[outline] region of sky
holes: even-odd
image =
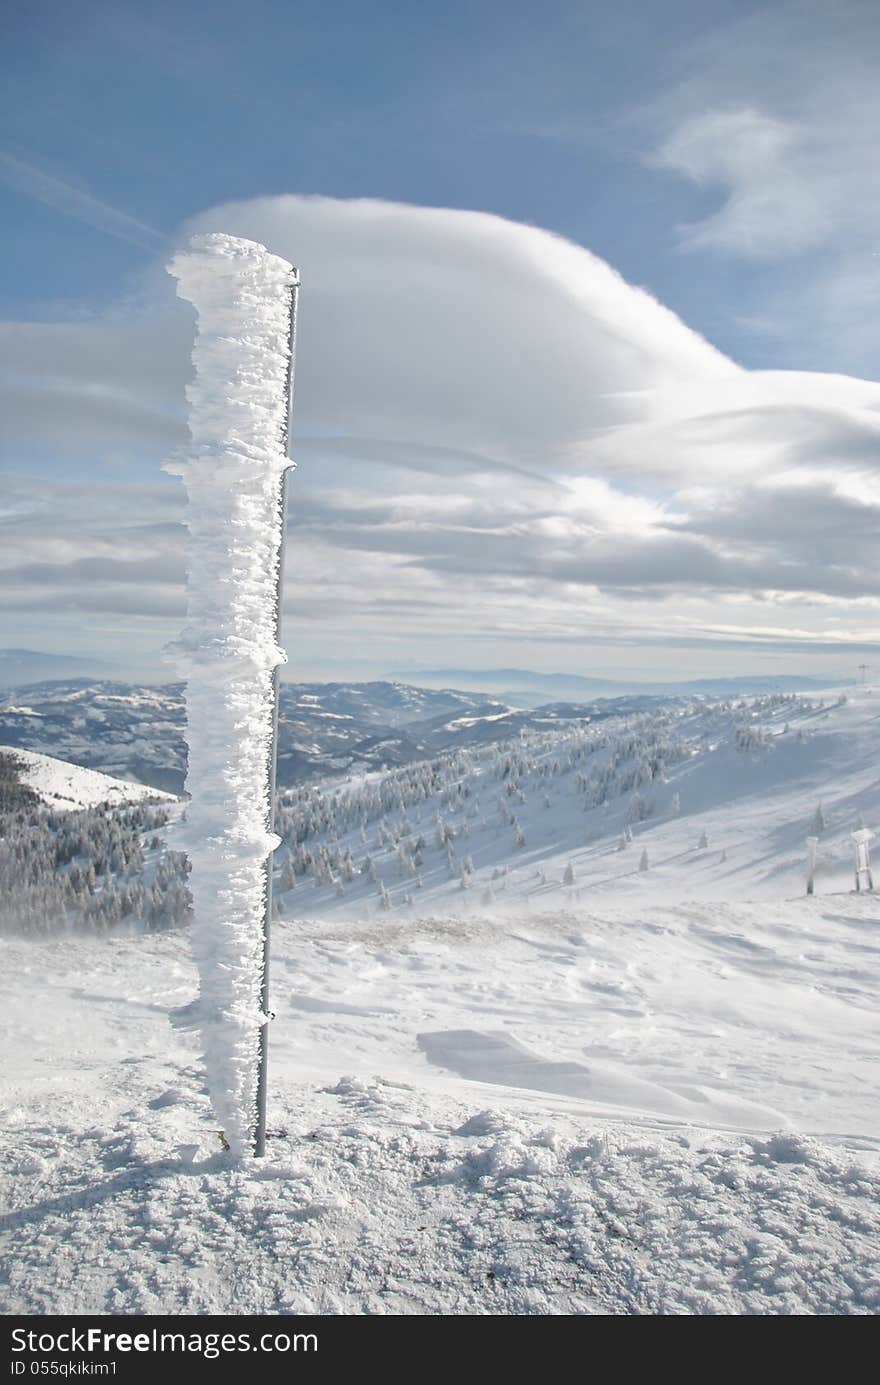
[[[184,620],[184,508],[179,484],[161,463],[187,443],[185,397],[194,319],[163,269],[175,247],[198,229],[247,235],[295,262],[302,276],[284,628],[291,677],[369,677],[421,668],[520,667],[647,680],[755,673],[845,676],[880,651],[878,310],[880,306],[879,7],[872,3],[635,2],[337,3],[36,3],[7,17],[0,87],[0,429],[0,645],[97,658],[121,674],[167,678],[160,653]]]

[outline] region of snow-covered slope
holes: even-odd
[[[9,753],[21,766],[20,781],[32,789],[47,807],[62,809],[75,809],[88,808],[104,803],[115,806],[148,800],[176,801],[175,796],[145,785],[129,782],[46,755],[11,746],[0,746],[0,753]]]
[[[71,680],[20,687],[8,701],[0,701],[0,742],[56,756],[122,778],[129,778],[173,792],[182,791],[186,761],[182,683],[154,686],[110,681]],[[280,690],[278,783],[284,785],[327,774],[356,764],[370,770],[410,762],[458,740],[456,733],[437,729],[454,716],[503,710],[502,705],[488,695],[418,689],[394,682],[283,684]]]
[[[460,915],[487,908],[557,908],[631,899],[636,906],[688,899],[734,900],[797,897],[805,890],[806,836],[819,836],[816,892],[848,890],[853,881],[851,832],[861,825],[880,830],[880,694],[867,688],[849,696],[760,698],[735,704],[695,702],[598,724],[526,730],[517,741],[448,754],[425,765],[289,792],[279,820],[290,850],[276,854],[277,889],[284,911],[358,919],[384,907]]]

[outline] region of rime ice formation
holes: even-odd
[[[215,234],[195,237],[169,264],[180,296],[194,305],[199,323],[192,357],[196,375],[188,387],[190,444],[186,456],[165,465],[183,478],[188,500],[187,625],[173,651],[186,684],[189,804],[182,842],[190,858],[194,917],[192,940],[201,993],[192,1014],[201,1031],[210,1096],[233,1154],[240,1156],[250,1147],[255,1127],[260,1029],[266,1021],[260,1002],[269,859],[279,840],[272,832],[273,736],[277,668],[287,657],[278,645],[277,591],[281,560],[284,473],[288,467],[287,436],[294,270],[290,264],[251,241]]]

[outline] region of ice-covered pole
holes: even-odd
[[[278,668],[286,659],[279,642],[286,483],[298,278],[293,266],[255,242],[216,234],[195,237],[169,264],[180,296],[195,305],[194,378],[188,388],[190,444],[185,456],[165,465],[183,478],[187,496],[187,625],[174,650],[186,687],[187,791],[190,797],[182,841],[189,857],[194,914],[192,940],[201,989],[193,1016],[201,1032],[208,1087],[214,1109],[233,1155],[264,1153],[268,1006],[268,941],[271,910],[271,854],[278,844],[273,819],[277,723]]]

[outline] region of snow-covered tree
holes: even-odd
[[[282,892],[287,892],[295,888],[295,874],[292,857],[288,851],[285,855],[279,880],[279,887]]]

